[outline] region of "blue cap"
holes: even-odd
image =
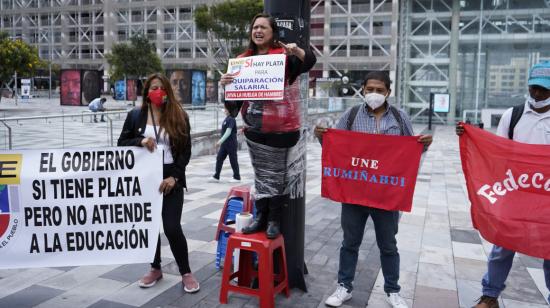
[[[536,64],[531,68],[528,81],[528,86],[535,85],[540,86],[550,90],[550,61],[547,61]]]

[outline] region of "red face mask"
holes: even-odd
[[[159,88],[154,90],[149,90],[148,95],[148,97],[152,104],[153,104],[158,107],[161,107],[166,101],[167,97],[167,93],[162,89]]]

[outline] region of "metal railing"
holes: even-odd
[[[126,110],[114,110],[102,112],[92,112],[86,109],[78,112],[32,116],[0,118],[0,148],[7,149],[54,148],[66,148],[108,146],[115,146],[126,116],[131,107],[130,105]],[[222,104],[208,104],[204,106],[184,106],[189,116],[192,134],[196,134],[217,133],[225,116]],[[310,115],[322,113],[337,113],[345,111],[349,107],[361,102],[359,98],[335,97],[329,98],[309,98],[302,106],[306,107],[305,113]],[[105,123],[93,123],[93,119],[104,115]],[[242,119],[239,115],[237,119],[237,125],[242,126]],[[48,139],[47,145],[43,142]]]

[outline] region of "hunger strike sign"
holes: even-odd
[[[162,151],[158,150],[153,153],[141,148],[127,147],[113,148],[96,148],[92,150],[29,150],[0,152],[0,268],[45,267],[113,264],[150,262],[153,258],[157,244],[163,195],[157,190],[162,179]]]
[[[285,75],[286,55],[282,54],[275,54],[271,55],[265,55],[237,58],[229,60],[228,69],[228,73],[236,74],[232,83],[225,85],[225,100],[282,100],[284,93],[284,81]]]
[[[473,225],[485,239],[492,243],[505,248],[532,256],[546,259],[550,259],[550,246],[547,239],[550,234],[550,163],[549,159],[550,145],[538,145],[519,143],[493,134],[478,128],[464,124],[465,132],[459,139],[461,160],[471,205],[471,214]]]
[[[322,196],[338,202],[361,205],[388,210],[411,211],[413,195],[423,146],[417,141],[417,137],[404,136],[379,135],[343,130],[330,129],[323,135],[322,162]]]

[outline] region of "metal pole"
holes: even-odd
[[[480,13],[479,20],[478,43],[477,63],[476,72],[476,90],[475,111],[476,109],[475,118],[475,122],[477,125],[478,119],[479,97],[480,70],[481,60],[481,47],[482,41],[481,39],[483,27],[483,2],[485,1],[480,1]]]
[[[454,124],[456,117],[457,94],[458,74],[458,64],[459,34],[460,10],[460,4],[459,0],[453,0],[452,5],[451,30],[450,52],[449,75],[449,83],[450,105],[449,113],[447,115],[447,124]]]
[[[304,258],[305,232],[305,184],[303,185],[304,193],[302,197],[289,198],[289,201],[283,205],[281,216],[281,232],[284,236],[289,286],[291,288],[298,288],[307,293],[304,275],[308,273]],[[309,48],[310,44],[310,19],[311,9],[309,0],[264,0],[264,10],[279,20],[291,21],[292,27],[280,27],[280,40],[284,42],[292,42],[296,43],[303,48]],[[301,91],[306,91],[303,97],[307,97],[307,77],[307,73],[296,80],[300,83]],[[300,140],[296,146],[304,146],[300,151],[301,158],[306,165],[306,153],[305,140]],[[301,139],[305,139],[306,130],[302,122],[301,135]],[[305,167],[301,176],[305,179]],[[302,110],[307,109],[307,104],[304,108],[302,104]]]
[[[14,76],[14,83],[15,105],[19,104],[18,103],[18,95],[17,80],[18,76],[17,78],[17,71],[15,71]]]
[[[51,99],[52,83],[52,68],[51,68],[53,57],[52,53],[53,51],[53,42],[54,42],[53,38],[52,23],[53,23],[52,19],[53,14],[51,15],[50,16],[50,33],[49,52],[49,59],[50,57],[49,66],[49,96],[48,94],[49,99]]]

